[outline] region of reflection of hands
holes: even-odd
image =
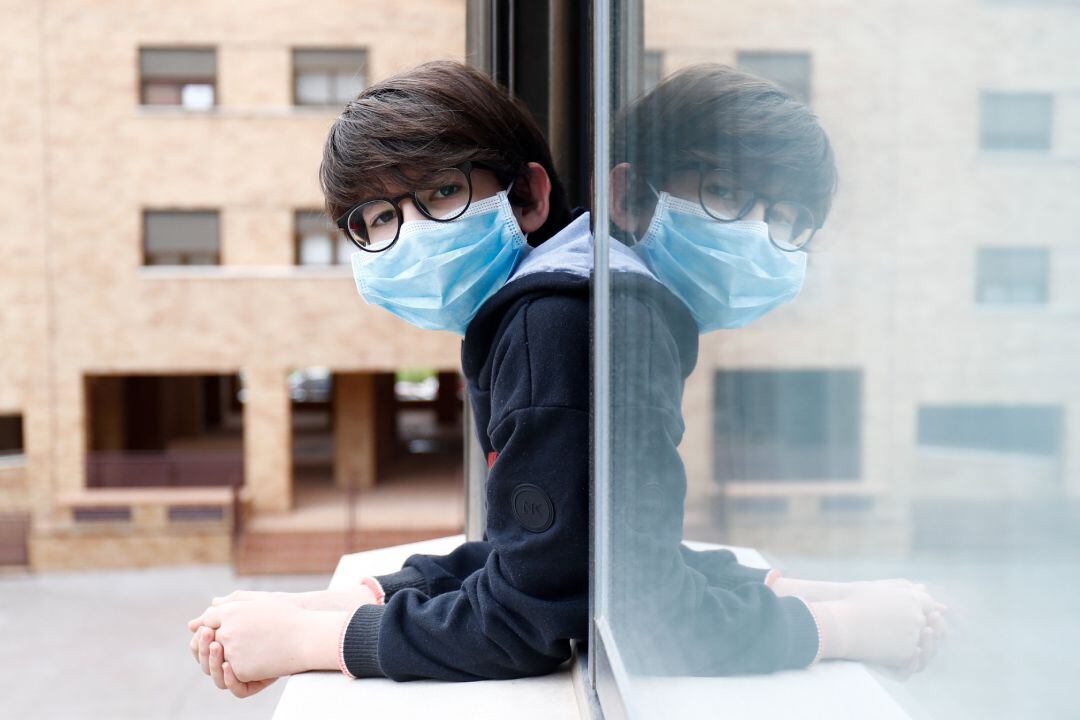
[[[854,593],[876,586],[886,586],[909,587],[925,591],[927,586],[902,578],[896,578],[868,581],[840,582],[804,580],[779,576],[772,582],[771,587],[778,596],[798,596],[809,602],[840,600],[846,599]]]
[[[821,625],[823,658],[842,658],[880,664],[905,677],[923,669],[936,651],[937,644],[947,632],[944,616],[947,607],[936,601],[919,585],[905,581],[872,581],[853,587],[844,599],[812,602],[811,606]]]

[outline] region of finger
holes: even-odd
[[[934,630],[930,627],[927,627],[922,630],[919,643],[920,651],[920,670],[926,666],[935,653],[937,644]]]
[[[943,604],[937,601],[924,590],[914,590],[915,595],[921,606],[924,614],[934,611],[944,612],[945,607]]]
[[[201,615],[188,621],[187,625],[190,631],[194,632],[198,630],[198,628],[202,626],[202,620]]]
[[[206,609],[201,617],[201,624],[213,629],[220,627],[222,615],[222,611],[219,607],[211,606]]]
[[[904,678],[906,679],[919,670],[922,662],[922,653],[920,648],[917,648],[915,652],[903,668]]]
[[[237,697],[244,698],[257,693],[277,680],[277,678],[273,678],[245,683],[238,680],[235,675],[229,662],[223,662],[223,673],[226,684],[230,691]]]
[[[199,662],[203,672],[208,675],[210,674],[209,661],[209,645],[213,635],[212,631],[206,628],[202,628],[199,634]]]
[[[928,614],[928,624],[934,631],[936,640],[940,643],[947,636],[948,630],[947,624],[942,614],[936,610]]]
[[[224,656],[222,645],[216,641],[210,644],[210,674],[216,686],[220,689],[228,689],[224,680],[222,667]]]
[[[249,688],[248,683],[244,683],[238,680],[230,664],[226,662],[223,665],[223,674],[226,685],[231,692],[237,697],[244,698],[249,696],[255,692]]]
[[[200,637],[198,633],[193,634],[190,642],[190,646],[193,657],[196,662],[198,662],[199,637]]]
[[[216,640],[216,633],[208,628],[204,628],[202,632],[199,636],[200,653],[208,658],[209,656],[210,644]]]

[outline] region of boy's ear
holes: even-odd
[[[551,182],[543,166],[536,162],[528,162],[527,167],[527,175],[518,180],[515,184],[513,193],[519,197],[529,197],[529,204],[515,209],[522,232],[531,233],[543,226],[547,219],[550,211],[550,204]],[[519,195],[516,191],[520,184],[528,185]]]
[[[622,162],[612,168],[609,177],[611,197],[610,208],[610,219],[620,229],[626,232],[636,232],[637,221],[632,206],[631,197],[634,168],[628,163]]]

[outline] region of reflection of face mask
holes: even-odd
[[[351,255],[354,279],[359,292],[368,303],[379,306],[420,328],[452,331],[462,335],[481,305],[505,283],[520,259],[529,249],[508,201],[509,188],[492,197],[474,202],[462,216],[450,222],[410,221],[401,224],[398,240],[388,249],[378,253],[358,251]]]
[[[774,246],[769,237],[767,224],[762,221],[743,221],[721,222],[709,216],[698,203],[675,198],[664,192],[659,194],[656,210],[645,234],[632,248],[659,280],[688,306],[702,332],[723,328],[741,327],[762,316],[778,305],[793,299],[801,289],[806,267],[805,252],[785,252]]]

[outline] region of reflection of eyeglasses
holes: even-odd
[[[710,169],[706,162],[681,166],[686,169],[698,169],[700,176],[698,195],[699,203],[709,216],[721,222],[730,222],[742,219],[761,200],[766,200],[764,219],[769,228],[770,241],[779,249],[790,252],[802,249],[809,243],[817,230],[814,214],[807,207],[793,200],[770,201],[767,197],[753,191],[735,188],[729,172],[721,169]]]
[[[469,207],[472,197],[471,172],[475,163],[466,161],[456,166],[440,170],[432,174],[421,189],[412,190],[392,198],[375,199],[354,206],[335,220],[336,224],[357,247],[368,252],[380,252],[386,250],[396,242],[404,218],[399,202],[408,197],[425,217],[438,222],[447,222],[459,218]]]

